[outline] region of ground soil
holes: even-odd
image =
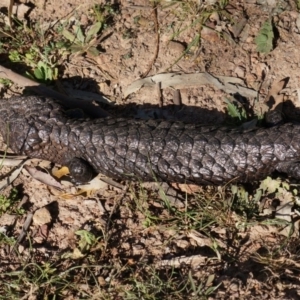
[[[215,30],[202,29],[200,44],[186,51],[199,32],[199,26],[191,26],[201,13],[194,10],[195,1],[187,8],[180,1],[169,7],[169,1],[162,2],[154,11],[152,4],[147,0],[127,1],[120,0],[113,3],[115,11],[112,19],[102,33],[99,45],[100,53],[96,58],[86,54],[68,56],[60,67],[61,73],[59,83],[63,90],[72,89],[72,97],[78,90],[103,95],[114,103],[114,107],[104,106],[110,111],[139,117],[144,113],[151,117],[153,113],[152,109],[160,106],[159,92],[153,87],[144,87],[125,98],[124,94],[128,86],[138,79],[166,72],[189,74],[207,72],[215,76],[230,76],[242,79],[245,87],[257,91],[257,98],[242,99],[244,107],[257,113],[265,111],[264,106],[269,99],[270,91],[280,85],[279,91],[286,102],[283,112],[293,118],[298,117],[299,97],[299,78],[300,15],[293,1],[229,1],[224,15],[214,13],[205,24]],[[99,234],[105,232],[110,236],[102,238],[98,258],[101,263],[104,257],[114,266],[118,262],[120,267],[130,265],[132,269],[138,270],[141,264],[154,267],[166,260],[172,268],[172,260],[189,257],[200,259],[177,268],[186,278],[191,271],[197,283],[213,274],[213,285],[220,287],[208,297],[215,299],[298,299],[300,295],[298,272],[299,268],[286,261],[298,253],[297,246],[290,250],[290,241],[285,245],[292,253],[284,258],[285,264],[278,264],[277,273],[269,269],[267,259],[258,263],[256,259],[286,239],[270,229],[260,225],[250,230],[236,233],[226,231],[226,225],[231,229],[235,219],[234,213],[226,221],[222,220],[224,228],[217,225],[209,233],[218,240],[220,249],[229,249],[226,253],[227,257],[219,256],[214,252],[211,240],[200,230],[186,230],[185,223],[180,230],[163,224],[158,225],[143,212],[150,211],[153,218],[165,219],[171,213],[159,201],[156,194],[147,189],[136,188],[136,184],[122,182],[122,188],[104,184],[100,190],[76,196],[77,190],[67,181],[61,181],[63,191],[59,191],[32,178],[24,168],[21,173],[9,188],[16,187],[29,197],[25,211],[35,213],[35,219],[29,231],[33,242],[34,251],[40,255],[42,262],[61,253],[72,253],[78,244],[77,230],[83,229]],[[215,124],[225,122],[227,112],[225,98],[233,97],[209,85],[178,88],[182,104],[179,108],[181,120]],[[80,22],[85,29],[91,24],[91,9],[96,1],[91,0],[85,1],[36,0],[30,2],[31,9],[27,16],[31,22],[44,23],[71,18]],[[273,49],[269,54],[258,53],[255,39],[261,26],[271,15],[276,28]],[[174,105],[174,87],[162,89],[162,107]],[[105,286],[112,275],[99,270],[97,274],[98,281]],[[19,219],[12,235],[17,237],[25,221],[25,217]],[[13,264],[3,248],[0,254],[2,263]],[[19,253],[28,253],[26,240],[18,246]],[[110,288],[116,288],[123,278],[115,276]],[[191,205],[201,210],[194,197]],[[294,246],[299,240],[297,234],[291,242]],[[214,188],[210,194],[215,196],[220,190]],[[283,86],[277,83],[283,80],[287,83]],[[219,196],[214,201],[223,201]],[[166,271],[167,267],[156,267]],[[236,24],[241,24],[240,32]],[[53,168],[45,165],[46,170]],[[174,35],[179,29],[180,35]],[[4,91],[8,96],[11,91]],[[120,292],[121,298],[126,296]]]

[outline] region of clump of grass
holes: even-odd
[[[29,26],[15,19],[14,28],[4,25],[0,31],[2,34],[0,40],[0,52],[8,55],[9,60],[13,63],[18,63],[24,65],[30,70],[26,74],[42,82],[49,82],[57,79],[59,75],[59,66],[63,65],[63,62],[70,53],[95,55],[99,55],[99,36],[103,30],[107,27],[115,12],[112,5],[108,4],[104,5],[95,5],[91,11],[89,18],[89,24],[85,30],[78,21],[71,21],[67,20],[51,25],[36,23]]]
[[[19,198],[18,192],[16,189],[12,189],[9,196],[0,195],[0,216],[8,212],[12,214],[22,214],[24,213],[24,209],[20,208],[16,208],[15,205],[18,202]]]
[[[229,0],[218,0],[214,5],[209,5],[201,0],[199,3],[196,1],[172,1],[168,4],[163,4],[161,9],[170,9],[173,14],[180,20],[176,22],[176,26],[173,24],[169,27],[173,32],[170,37],[170,40],[175,40],[180,39],[180,36],[185,32],[193,28],[196,33],[193,39],[187,46],[185,50],[175,61],[170,68],[177,63],[183,58],[191,54],[196,54],[201,44],[201,32],[204,27],[207,27],[207,23],[209,19],[213,14],[217,14],[221,19],[224,18],[228,19],[230,23],[231,21],[230,14],[226,10],[227,5],[229,4]],[[186,20],[191,20],[190,24],[186,25]],[[172,10],[172,6],[176,5],[176,8]],[[177,5],[180,5],[180,9],[178,9]],[[223,34],[217,33],[221,36]],[[161,1],[157,1],[158,4]]]

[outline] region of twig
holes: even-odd
[[[32,213],[28,213],[26,219],[22,228],[22,230],[17,239],[17,240],[12,249],[11,252],[15,250],[17,246],[21,243],[24,238],[25,237],[30,226],[33,218],[33,214]]]
[[[120,203],[126,194],[128,190],[128,188],[127,186],[117,198],[114,202],[114,205],[112,209],[108,218],[108,220],[105,227],[105,232],[108,232],[110,224],[111,224],[112,220],[112,216],[115,211],[118,205],[119,207]]]
[[[29,87],[31,89],[35,92],[43,96],[54,98],[59,101],[65,106],[71,108],[79,108],[86,112],[86,113],[92,117],[107,117],[109,114],[100,107],[95,105],[92,101],[83,101],[61,94],[60,93],[34,81],[30,79],[16,73],[11,70],[4,67],[0,65],[0,77],[8,79],[16,83],[21,86],[25,87]]]
[[[151,70],[158,56],[159,50],[159,29],[158,20],[157,11],[157,7],[156,5],[153,9],[154,22],[156,34],[156,47],[155,51],[154,56],[150,64],[149,65],[148,69],[142,74],[141,78],[143,78],[147,76]]]
[[[173,91],[173,101],[174,105],[181,106],[182,103],[181,98],[180,90],[176,89]]]
[[[125,189],[124,185],[121,184],[115,181],[110,178],[106,177],[102,177],[101,180],[106,183],[117,188],[121,190],[124,190]]]
[[[163,106],[163,102],[161,90],[161,82],[157,82],[155,86],[156,92],[157,93],[158,103],[159,107],[162,107]]]
[[[12,13],[14,2],[14,0],[10,0],[10,2],[8,8],[8,22],[11,29],[12,27]]]

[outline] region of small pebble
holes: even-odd
[[[36,210],[33,216],[33,224],[39,226],[50,223],[52,219],[51,215],[49,211],[46,207],[44,207],[40,209]]]
[[[178,42],[174,41],[170,41],[168,44],[168,48],[171,53],[174,54],[178,55],[182,54],[185,50],[185,46],[182,44]]]

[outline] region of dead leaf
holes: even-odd
[[[69,174],[69,170],[68,167],[64,166],[58,169],[56,168],[53,168],[52,172],[53,176],[54,176],[59,179]]]
[[[108,184],[99,178],[100,175],[96,177],[87,184],[81,185],[79,185],[75,188],[77,188],[77,192],[75,194],[73,193],[65,193],[60,195],[60,197],[61,197],[67,200],[67,199],[71,199],[75,196],[81,195],[85,193],[87,194],[87,197],[89,197],[96,191],[103,190],[103,191],[107,190],[108,186]]]
[[[38,232],[39,236],[43,238],[43,239],[47,239],[47,238],[49,234],[49,225],[45,224],[43,226],[42,224],[39,228],[39,231]]]
[[[7,155],[6,155],[2,157],[4,158],[0,158],[0,165],[11,167],[13,167],[17,166],[24,161],[27,157],[23,156],[24,157],[19,157],[15,156],[11,157]]]
[[[82,252],[77,248],[76,247],[73,251],[72,256],[71,255],[72,259],[79,259],[85,257],[84,253],[83,255]]]
[[[172,183],[171,182],[171,186],[179,190],[184,193],[189,194],[189,195],[194,194],[202,190],[202,187],[198,185],[190,184]]]
[[[4,179],[0,181],[0,190],[3,189],[12,183],[18,176],[23,168],[24,164],[25,164],[26,160],[24,160],[15,168],[11,171],[5,175],[4,174]]]
[[[280,93],[285,87],[286,86],[288,82],[288,78],[286,78],[279,81],[273,82],[273,83],[266,98],[267,102],[272,106],[270,108],[271,110],[281,105],[282,105],[284,95]]]
[[[161,82],[161,88],[172,87],[177,89],[184,88],[192,87],[196,87],[204,85],[209,84],[215,87],[216,89],[223,90],[228,93],[238,93],[246,97],[252,98],[257,96],[257,91],[248,88],[242,85],[244,84],[242,79],[236,77],[220,76],[214,76],[206,72],[202,73],[186,74],[179,74],[169,73],[159,74],[149,77],[144,78],[136,81],[129,85],[124,92],[124,96],[125,98],[132,93],[136,92],[143,87],[151,87],[155,88],[155,85],[159,82]]]
[[[229,27],[230,32],[233,34],[234,38],[238,38],[247,23],[247,19],[246,18],[242,18],[239,22],[236,22],[233,26]]]
[[[28,173],[35,179],[47,185],[60,189],[62,189],[62,185],[56,180],[48,173],[47,173],[40,171],[33,167],[27,166],[25,168]]]

